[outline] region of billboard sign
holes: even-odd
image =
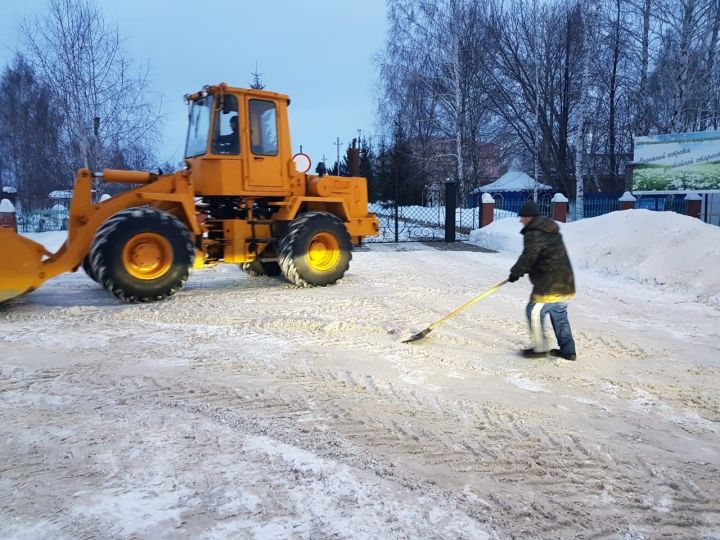
[[[633,176],[633,190],[692,190],[720,189],[720,131],[698,132],[634,137]]]

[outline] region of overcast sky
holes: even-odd
[[[336,136],[343,143],[341,153],[360,128],[365,133],[376,131],[376,87],[377,73],[373,58],[383,48],[386,22],[385,0],[265,0],[261,1],[239,0],[96,0],[108,22],[117,24],[128,53],[138,65],[149,64],[151,71],[150,89],[162,100],[165,117],[159,159],[176,162],[182,159],[187,113],[182,96],[206,85],[224,81],[233,86],[248,87],[257,61],[266,89],[288,94],[293,99],[289,110],[293,151],[298,152],[301,145],[315,165],[325,154],[333,164],[336,154]],[[43,13],[45,0],[0,0],[0,66],[5,67],[17,46],[17,25],[24,17]]]

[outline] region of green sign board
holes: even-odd
[[[634,147],[633,190],[689,190],[720,189],[720,131],[707,131],[705,132],[681,133],[650,136],[634,137]]]

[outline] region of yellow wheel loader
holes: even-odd
[[[68,239],[57,253],[48,253],[43,246],[8,229],[0,228],[0,302],[33,290],[54,276],[83,267],[87,274],[115,296],[127,302],[147,302],[167,298],[183,286],[191,270],[220,262],[237,264],[250,274],[284,275],[291,283],[302,287],[331,285],[343,277],[349,266],[352,246],[379,230],[377,218],[368,212],[367,187],[365,178],[310,175],[297,170],[291,149],[287,111],[290,101],[285,94],[229,87],[222,83],[185,96],[190,109],[184,169],[170,174],[106,169],[97,174],[85,169],[78,170],[69,211]],[[92,200],[93,180],[130,184],[127,190],[100,203]]]

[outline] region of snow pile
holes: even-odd
[[[522,236],[519,234],[522,226],[517,217],[508,217],[502,219],[496,220],[488,226],[475,230],[471,231],[469,240],[471,242],[496,251],[512,253],[521,253],[523,245]]]
[[[625,276],[642,282],[663,285],[697,294],[714,304],[720,303],[720,233],[720,228],[704,223],[700,220],[672,212],[656,212],[640,209],[616,212],[567,224],[559,224],[574,266]],[[515,219],[504,219],[471,233],[470,241],[498,251],[516,254],[522,250],[521,224]]]

